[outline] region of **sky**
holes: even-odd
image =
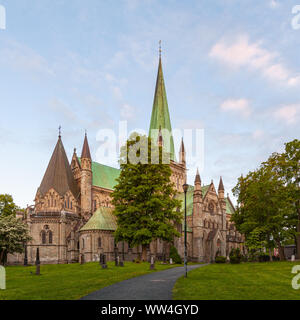
[[[300,29],[293,27],[297,14],[291,13],[296,1],[264,0],[259,1],[243,0],[188,0],[117,0],[113,1],[95,0],[42,0],[0,0],[0,4],[6,10],[6,29],[0,29],[0,193],[10,193],[20,207],[32,204],[56,143],[58,134],[58,126],[62,126],[62,138],[69,160],[75,147],[80,156],[85,130],[87,131],[93,160],[117,167],[117,157],[101,157],[103,144],[99,139],[99,130],[111,129],[118,133],[119,121],[127,121],[128,130],[149,128],[158,63],[158,41],[162,40],[162,61],[171,120],[173,128],[188,129],[204,129],[203,165],[194,162],[187,153],[188,182],[192,184],[198,166],[203,184],[209,184],[212,178],[217,187],[219,176],[223,177],[225,192],[230,194],[239,176],[253,170],[273,152],[281,152],[286,142],[299,138],[300,106]],[[179,142],[174,146],[178,152]]]

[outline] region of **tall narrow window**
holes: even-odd
[[[46,244],[46,234],[45,230],[42,230],[41,233],[42,244]]]
[[[84,249],[84,239],[82,239],[82,249]]]
[[[53,236],[52,231],[49,231],[48,235],[49,237],[49,244],[52,244],[53,240]]]
[[[70,207],[72,210],[72,202],[71,200]]]
[[[98,248],[101,248],[101,238],[99,236],[98,241]]]

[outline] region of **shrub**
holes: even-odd
[[[280,257],[278,256],[272,256],[272,261],[280,261]]]
[[[230,260],[230,263],[235,264],[239,264],[241,262],[242,256],[239,248],[232,248],[232,249],[229,256]]]
[[[226,257],[222,256],[216,256],[215,261],[217,263],[226,263]]]
[[[262,254],[258,257],[258,261],[261,262],[269,262],[270,260],[270,256],[266,254]]]
[[[176,264],[182,264],[182,259],[178,253],[178,252],[175,246],[171,246],[170,251],[170,258],[172,258],[172,261]]]

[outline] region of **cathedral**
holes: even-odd
[[[126,242],[115,243],[113,234],[117,227],[116,220],[111,202],[111,195],[121,170],[92,161],[87,135],[85,134],[82,150],[79,157],[75,150],[70,163],[68,159],[63,144],[61,134],[59,134],[58,140],[34,200],[35,204],[27,208],[26,213],[20,217],[28,226],[32,240],[26,246],[26,252],[29,264],[34,264],[36,255],[36,249],[39,248],[41,264],[51,264],[99,261],[100,254],[105,254],[108,260],[113,260],[116,254],[129,261],[140,257],[142,250],[141,246],[130,248]],[[212,181],[209,185],[203,185],[198,170],[194,180],[194,185],[189,185],[186,197],[187,219],[187,246],[188,260],[198,262],[213,262],[217,255],[228,256],[232,247],[243,249],[243,237],[236,229],[230,218],[235,209],[228,195],[226,197],[223,182],[221,177],[217,189]],[[171,179],[178,193],[178,198],[182,200],[182,211],[184,211],[184,196],[183,185],[186,180],[186,153],[183,139],[180,144],[179,161],[176,160],[173,135],[165,136],[166,132],[172,132],[170,117],[163,74],[161,57],[159,57],[159,64],[152,112],[149,133],[158,132],[156,140],[163,145],[164,140],[169,139],[170,166],[172,171]],[[147,252],[148,259],[153,254],[159,259],[168,259],[170,244],[156,239],[149,246]],[[174,244],[182,258],[184,254],[184,223],[177,227],[182,236],[174,239]],[[22,264],[24,260],[24,254],[8,255],[8,264]]]

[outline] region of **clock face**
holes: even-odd
[[[215,213],[214,212],[214,205],[211,201],[208,206],[208,208],[211,214]]]

